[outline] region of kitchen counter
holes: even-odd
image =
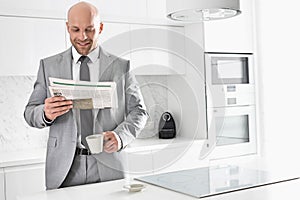
[[[205,140],[195,139],[188,138],[184,137],[178,137],[171,139],[159,139],[157,135],[156,137],[154,137],[143,139],[137,139],[135,140],[130,144],[128,146],[125,150],[127,152],[144,151],[161,149],[165,149],[166,147],[171,148],[182,147],[189,146],[193,143],[197,143],[200,149],[203,144]]]
[[[101,183],[72,187],[42,192],[36,194],[19,197],[16,199],[21,200],[80,200],[87,199],[94,200],[98,199],[121,200],[146,200],[161,199],[184,200],[191,200],[198,199],[193,197],[158,187],[146,184],[146,188],[140,192],[129,192],[122,188],[126,180],[116,180],[118,181],[113,181]],[[299,178],[294,180],[264,186],[217,195],[203,198],[209,200],[241,200],[239,199],[248,200],[258,199],[271,200],[280,200],[285,199],[294,200],[300,200],[300,182]]]
[[[4,167],[8,167],[24,165],[43,163],[45,163],[46,153],[46,149],[45,148],[41,149],[29,149],[21,151],[17,151],[5,152],[0,153],[0,168]],[[146,139],[137,139],[126,148],[125,151],[131,153],[129,152],[143,151],[166,148],[168,145],[168,148],[173,148],[181,146],[185,146],[193,142],[203,143],[203,140],[198,140],[192,141],[191,139],[183,138],[166,139],[164,140],[157,137],[153,137]]]
[[[10,167],[24,165],[36,164],[41,163],[45,163],[46,151],[46,149],[32,149],[28,150],[19,151],[11,152],[4,152],[0,153],[0,168],[5,167]]]

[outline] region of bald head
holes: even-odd
[[[98,9],[93,5],[89,3],[85,2],[80,2],[75,4],[69,9],[68,14],[68,18],[67,16],[68,21],[72,20],[74,18],[85,18],[87,17],[94,18],[96,22],[101,23]]]
[[[72,44],[80,55],[87,55],[97,47],[98,43],[98,37],[102,30],[103,26],[100,20],[99,13],[97,8],[91,4],[86,2],[79,2],[71,7],[68,12],[68,20],[66,24],[67,25],[67,29],[70,35],[70,40]]]

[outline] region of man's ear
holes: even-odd
[[[99,34],[102,32],[103,28],[103,23],[101,21],[99,29]]]
[[[69,25],[67,21],[66,23],[66,28],[68,32],[69,33],[70,33],[69,30]]]

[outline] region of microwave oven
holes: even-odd
[[[253,71],[254,71],[253,62],[253,54],[243,54],[221,53],[205,53],[205,68],[206,80],[207,102],[207,107],[215,107],[234,106],[253,105],[255,101],[255,87]]]

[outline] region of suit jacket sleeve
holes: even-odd
[[[125,75],[125,112],[126,116],[124,121],[116,127],[115,132],[120,136],[122,143],[122,147],[125,147],[135,139],[144,127],[148,118],[148,115],[140,89],[134,75],[130,70],[130,65],[128,61],[127,71]]]
[[[42,128],[46,126],[47,126],[43,119],[44,107],[44,101],[47,97],[47,89],[46,80],[44,72],[44,68],[43,61],[41,60],[36,82],[35,82],[33,91],[25,108],[24,115],[24,117],[26,121],[30,126],[38,128]]]

